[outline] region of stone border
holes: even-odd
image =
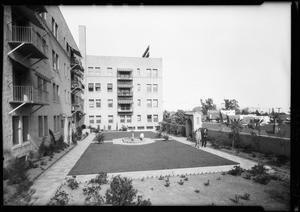
[[[156,142],[157,140],[161,140],[160,139],[156,139],[144,138],[144,141],[140,142],[132,143],[123,142],[123,139],[125,138],[120,138],[116,139],[113,139],[112,141],[114,145],[129,145],[133,146],[138,145],[144,145]]]

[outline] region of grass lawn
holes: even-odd
[[[169,169],[186,168],[211,166],[232,165],[237,164],[237,163],[209,153],[178,142],[174,140],[162,141],[157,140],[156,142],[144,145],[115,145],[109,142],[104,144],[92,143],[86,150],[71,170],[68,175],[73,175],[96,174],[102,171],[107,173],[141,171]],[[127,137],[132,134],[129,132],[113,132],[111,133],[105,133],[107,141],[116,138]],[[145,132],[145,137],[155,138],[155,133],[151,132]]]

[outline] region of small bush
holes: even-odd
[[[260,175],[262,174],[266,174],[266,170],[268,170],[263,166],[265,165],[259,164],[257,165],[256,165],[252,167],[251,168],[250,173],[254,176]]]
[[[107,190],[105,195],[107,204],[111,204],[114,206],[120,206],[139,205],[143,204],[147,205],[151,205],[150,201],[143,201],[141,197],[137,197],[137,200],[135,201],[137,193],[137,190],[133,188],[132,184],[132,180],[125,177],[123,178],[118,175],[119,176],[117,176],[113,178],[109,188]]]
[[[161,138],[162,136],[162,131],[157,131],[156,134],[156,138]]]
[[[161,174],[158,179],[161,180],[165,179],[164,178]]]
[[[254,150],[251,144],[247,144],[249,145],[242,146],[242,152],[246,153],[250,153]]]
[[[103,205],[104,203],[104,199],[99,193],[101,189],[100,185],[95,185],[85,188],[83,188],[83,193],[85,196],[85,204],[88,205]]]
[[[246,193],[244,195],[240,195],[240,198],[244,200],[249,200],[250,198],[250,194]]]
[[[76,180],[76,176],[72,176],[72,177],[67,179],[66,181],[66,185],[73,190],[79,187],[79,184]]]
[[[104,143],[105,135],[104,134],[100,132],[99,134],[98,132],[93,140],[94,141],[96,141],[100,144]]]
[[[184,182],[181,178],[180,181],[178,183],[179,185],[183,185],[184,183]]]
[[[108,174],[104,172],[100,172],[95,178],[90,180],[88,184],[91,184],[96,183],[100,185],[105,184],[109,183],[108,182],[107,177],[108,179],[107,175]]]
[[[165,141],[169,140],[169,136],[165,134],[164,136],[163,134],[163,137]]]
[[[18,184],[28,179],[27,172],[28,169],[27,168],[26,162],[22,161],[18,158],[14,158],[10,160],[6,168],[6,175],[9,184]]]
[[[248,180],[252,179],[251,178],[251,175],[249,174],[247,174],[244,178]]]
[[[235,165],[233,169],[229,170],[227,173],[234,176],[238,176],[242,174],[244,171],[240,166]]]
[[[51,198],[49,203],[47,204],[50,205],[54,205],[63,206],[67,205],[70,199],[70,197],[71,195],[66,193],[65,191],[61,190],[61,186],[56,192],[54,196],[54,197]]]
[[[271,179],[270,175],[266,173],[264,174],[259,174],[254,177],[253,176],[253,181],[260,184],[264,184],[264,185],[268,184]]]

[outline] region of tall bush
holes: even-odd
[[[114,206],[120,206],[141,205],[151,205],[151,203],[149,199],[145,201],[142,200],[141,196],[136,197],[137,195],[137,190],[133,187],[131,179],[125,177],[121,177],[118,175],[113,178],[109,188],[107,190],[105,195],[107,204],[111,204]]]

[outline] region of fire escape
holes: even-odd
[[[40,106],[34,112],[45,105],[49,105],[49,93],[44,85],[39,83],[38,87],[34,87],[28,82],[30,71],[35,71],[37,75],[42,75],[36,71],[32,67],[43,60],[47,60],[48,47],[44,38],[48,34],[43,26],[39,13],[47,12],[44,6],[30,6],[18,5],[16,6],[12,6],[12,22],[8,24],[9,32],[10,33],[8,43],[11,49],[7,54],[11,61],[13,69],[13,80],[8,86],[12,85],[12,97],[9,102],[10,104],[16,107],[8,113],[11,114],[18,109],[25,105]],[[29,25],[32,23],[41,29],[43,33],[38,33],[38,31]],[[44,80],[49,82],[52,80],[44,76]]]

